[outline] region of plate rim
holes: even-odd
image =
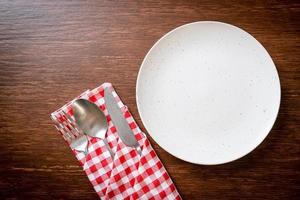
[[[278,70],[271,56],[265,47],[253,36],[249,33],[243,29],[234,25],[223,22],[217,21],[194,21],[196,22],[192,22],[181,25],[173,29],[166,33],[156,41],[148,51],[143,60],[140,66],[137,77],[136,82],[136,91],[135,89],[136,95],[136,103],[138,112],[141,120],[144,126],[148,133],[148,134],[156,143],[160,147],[165,151],[175,157],[186,162],[199,165],[219,165],[229,163],[244,157],[252,152],[261,145],[267,136],[269,135],[277,120],[281,104],[281,84],[279,75]],[[204,162],[196,162],[184,159],[175,155],[160,145],[153,137],[150,133],[149,130],[148,126],[144,121],[141,110],[139,102],[138,92],[139,88],[139,83],[141,79],[140,77],[142,72],[141,72],[145,63],[153,49],[164,39],[169,35],[178,30],[179,29],[195,24],[204,24],[202,23],[215,24],[220,24],[238,29],[246,33],[251,37],[262,47],[269,57],[275,69],[275,72],[277,76],[276,78],[279,84],[279,93],[278,106],[276,112],[276,114],[264,136],[262,138],[256,145],[248,151],[246,153],[242,154],[236,158],[221,162],[208,163]]]

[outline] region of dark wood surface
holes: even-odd
[[[187,163],[169,155],[152,140],[152,144],[169,172],[184,199],[295,199],[299,199],[300,151],[300,104],[299,100],[300,60],[300,2],[294,1],[161,1],[152,2],[126,1],[15,1],[0,1],[0,160],[0,199],[96,199],[97,197],[87,178],[78,163],[52,125],[48,115],[54,110],[86,89],[95,87],[106,81],[112,82],[124,102],[128,105],[140,126],[145,131],[138,114],[135,98],[135,86],[138,70],[145,55],[152,45],[163,35],[172,29],[185,23],[203,20],[215,20],[230,23],[245,29],[260,41],[270,53],[277,67],[281,81],[282,99],[279,115],[275,125],[266,140],[254,151],[245,157],[231,163],[215,166],[204,166]]]

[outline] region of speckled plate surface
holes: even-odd
[[[187,24],[177,28],[166,34],[150,49],[143,62],[138,75],[136,93],[138,110],[145,127],[154,140],[164,149],[171,154],[186,161],[199,164],[220,164],[235,160],[249,153],[262,142],[272,128],[278,113],[280,102],[280,82],[276,68],[270,56],[263,46],[253,37],[242,29],[225,23],[205,21]]]

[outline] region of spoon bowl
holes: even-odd
[[[72,106],[76,122],[81,129],[88,135],[92,137],[96,137],[102,139],[104,138],[108,128],[108,123],[106,118],[103,112],[93,103],[85,99],[77,99],[79,100],[75,100]]]
[[[105,144],[111,155],[113,157],[113,153],[111,149],[106,140],[105,136],[108,129],[108,123],[106,117],[102,111],[97,106],[97,105],[85,99],[78,99],[73,102],[72,107],[74,115],[75,120],[77,124],[82,130],[85,134],[89,136],[98,138],[103,140]]]

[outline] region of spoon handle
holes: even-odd
[[[110,154],[112,158],[114,158],[114,154],[108,143],[106,139],[104,137],[103,141]]]
[[[141,155],[142,157],[142,150],[140,146],[137,146],[136,149],[140,157]]]

